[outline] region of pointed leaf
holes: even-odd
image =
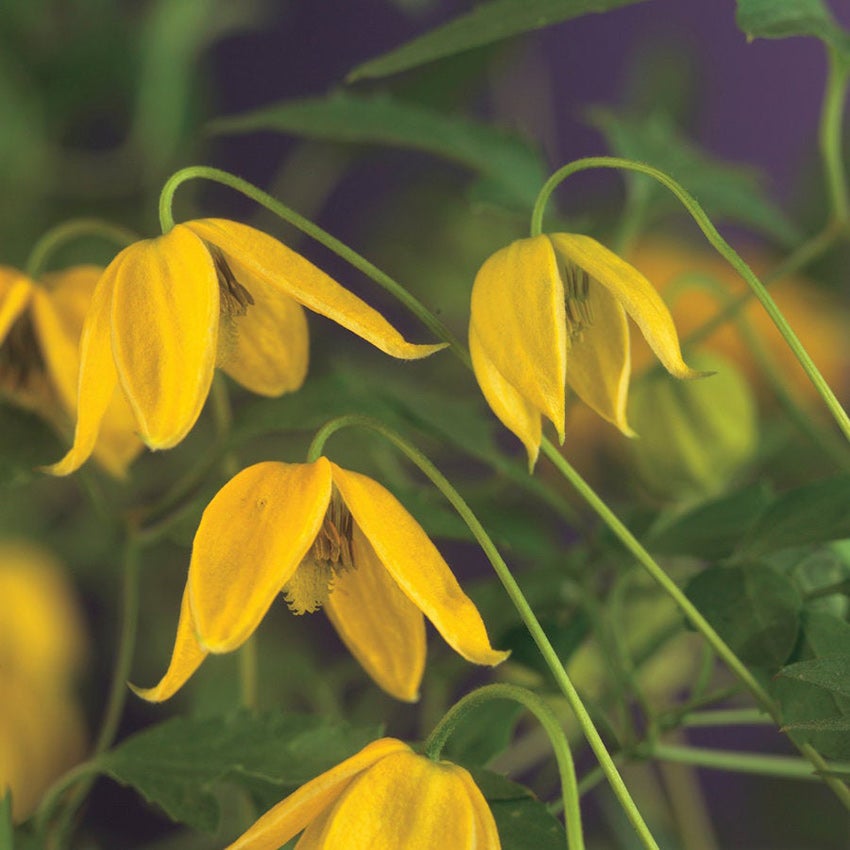
[[[850,51],[850,37],[837,23],[827,5],[821,0],[737,0],[736,20],[738,25],[746,34],[749,40],[760,37],[773,39],[797,36],[809,36],[819,38],[827,45],[842,52]]]
[[[781,669],[777,675],[798,680],[812,684],[839,695],[850,698],[850,653],[839,655],[829,655],[789,665]]]

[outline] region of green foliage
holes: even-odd
[[[211,123],[212,132],[230,134],[263,131],[275,131],[307,138],[347,143],[372,144],[422,151],[468,167],[500,185],[513,201],[530,207],[546,175],[540,155],[519,137],[456,115],[450,115],[384,95],[372,96],[338,93],[329,97],[283,102],[244,114],[219,119]]]
[[[360,65],[349,73],[348,80],[383,77],[416,67],[454,54],[585,15],[633,4],[642,0],[491,0],[441,26],[385,54]]]
[[[850,50],[850,36],[838,25],[824,0],[737,0],[736,20],[739,26],[747,35],[749,39],[758,38],[783,38],[797,36],[810,36],[818,38],[833,49],[846,53]]]
[[[214,793],[214,788],[224,781],[251,786],[251,782],[260,781],[281,786],[281,796],[355,753],[380,734],[379,726],[357,727],[312,716],[275,712],[256,717],[245,712],[234,716],[197,719],[174,718],[135,735],[98,759],[99,769],[120,783],[132,786],[148,800],[162,807],[171,818],[203,831],[214,832],[219,820],[219,806]]]
[[[0,801],[0,850],[13,850],[14,846],[14,839],[12,817],[12,796],[11,791],[7,789]]]
[[[810,683],[841,696],[850,698],[850,654],[826,656],[796,663],[784,667],[778,675]]]
[[[517,722],[524,709],[522,705],[512,700],[501,700],[487,706],[487,711],[471,712],[465,715],[454,729],[444,749],[444,756],[453,761],[468,765],[483,766],[507,748],[512,740]]]
[[[65,454],[62,445],[50,429],[36,416],[11,407],[0,404],[0,489],[9,489],[22,486],[43,475],[36,467],[53,462]]]

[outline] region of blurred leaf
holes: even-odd
[[[561,612],[542,612],[536,608],[538,619],[562,664],[566,665],[590,632],[590,623],[586,614],[580,609],[568,608],[561,603]],[[511,662],[521,663],[535,670],[548,678],[551,672],[524,624],[513,628],[497,642],[500,647],[511,650]]]
[[[760,483],[729,495],[703,504],[652,532],[647,538],[647,545],[656,553],[666,555],[689,555],[710,559],[722,559],[731,553],[772,500],[772,493],[767,485]]]
[[[685,590],[688,597],[735,652],[745,663],[773,670],[781,666],[788,658],[797,640],[802,600],[795,586],[786,576],[762,564],[749,564],[745,566],[711,567],[690,580]]]
[[[512,700],[489,701],[485,711],[477,711],[468,713],[453,730],[445,749],[445,754],[448,759],[462,764],[483,766],[506,749],[512,740],[517,721],[524,709],[522,705]]]
[[[13,850],[14,846],[14,841],[12,817],[12,794],[11,790],[7,788],[0,803],[0,850]]]
[[[608,109],[596,108],[590,111],[589,120],[604,136],[613,153],[622,157],[644,162],[663,171],[677,180],[696,199],[711,218],[744,225],[792,245],[799,237],[797,230],[786,218],[783,212],[763,193],[760,174],[753,168],[714,159],[682,135],[669,116],[659,112],[640,117],[620,115]],[[682,209],[668,190],[644,175],[628,174],[629,180],[644,181],[649,206],[662,210]]]
[[[850,697],[850,654],[844,655],[831,655],[795,663],[782,668],[777,675],[795,679],[815,685],[844,697]]]
[[[779,495],[752,526],[741,548],[742,555],[751,558],[794,546],[802,546],[850,537],[850,474],[808,484]]]
[[[49,428],[37,416],[0,403],[0,489],[21,486],[45,474],[38,470],[38,466],[53,462],[64,453],[61,443]]]
[[[837,23],[827,5],[821,0],[737,0],[736,20],[738,25],[746,34],[749,40],[760,37],[776,39],[797,36],[812,36],[818,38],[831,47],[846,53],[850,47],[850,37]]]
[[[286,788],[300,785],[352,755],[380,734],[379,726],[355,727],[340,723],[332,723],[318,717],[274,712],[259,717],[244,713],[227,718],[217,717],[200,719],[174,718],[135,735],[98,759],[102,771],[123,784],[131,785],[148,800],[161,806],[171,818],[203,831],[214,831],[219,821],[219,807],[213,791],[215,785],[225,780],[238,782],[243,778],[277,784]]]
[[[346,77],[349,81],[387,76],[448,56],[510,37],[589,14],[633,4],[642,0],[492,0],[391,51],[358,66]]]
[[[369,96],[340,93],[329,97],[282,102],[249,113],[217,119],[209,125],[213,132],[228,134],[261,131],[277,131],[308,138],[352,143],[375,144],[421,151],[464,165],[496,181],[505,188],[513,199],[530,206],[545,178],[545,170],[539,154],[520,138],[490,126],[395,99],[385,95]]]

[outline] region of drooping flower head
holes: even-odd
[[[108,402],[117,387],[130,404],[141,439],[152,449],[167,449],[179,443],[193,427],[205,402],[216,365],[252,392],[272,397],[300,388],[306,374],[308,358],[308,330],[302,306],[332,319],[392,356],[409,359],[426,356],[445,346],[408,344],[382,316],[301,256],[260,231],[225,219],[203,219],[180,224],[161,237],[132,244],[117,255],[99,280],[84,327],[80,351],[79,411],[73,448],[50,471],[61,476],[77,469],[90,456]]]
[[[64,436],[68,435],[77,412],[77,390],[80,365],[79,348],[84,319],[102,269],[91,265],[83,265],[44,275],[37,282],[12,267],[0,267],[0,394],[19,406],[37,413]],[[94,458],[112,475],[121,476],[143,445],[136,435],[132,412],[124,399],[118,396],[107,399],[99,436],[93,447]]]
[[[552,421],[563,443],[566,385],[600,415],[628,435],[632,434],[625,415],[631,364],[627,315],[633,319],[665,368],[678,378],[699,377],[683,361],[671,314],[654,288],[641,273],[590,237],[560,233],[519,240],[493,254],[478,271],[472,291],[469,343],[474,370],[480,387],[495,415],[525,444],[531,467],[536,460],[541,440],[542,415]]]
[[[275,850],[303,831],[296,850],[471,850],[500,850],[500,840],[493,816],[481,791],[465,768],[446,761],[436,762],[415,753],[403,742],[388,737],[373,742],[355,755],[310,781],[272,808],[226,850]]]
[[[163,679],[153,688],[136,692],[152,701],[166,700],[184,684],[208,654],[234,651],[256,630],[276,596],[282,592],[295,614],[324,609],[349,650],[378,684],[394,697],[409,701],[417,699],[426,656],[424,617],[428,618],[452,648],[472,663],[497,665],[508,655],[491,648],[480,614],[422,528],[384,487],[366,476],[341,468],[324,457],[307,464],[259,463],[240,472],[221,489],[205,510],[195,537],[171,663]]]

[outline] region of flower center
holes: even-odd
[[[17,319],[0,347],[0,389],[12,393],[26,391],[42,377],[45,371],[45,365],[30,317],[26,313]]]
[[[248,307],[254,305],[254,299],[248,289],[238,282],[223,254],[216,246],[207,245],[214,262],[218,279],[220,295],[220,310],[222,315],[233,318],[247,314]]]
[[[338,493],[334,490],[323,523],[311,548],[283,589],[287,604],[295,614],[313,613],[323,606],[332,592],[336,577],[343,572],[355,567],[352,548],[353,518]]]
[[[590,278],[585,270],[571,263],[566,263],[563,272],[563,279],[565,291],[565,304],[567,328],[571,341],[580,341],[584,331],[592,325],[593,321],[592,307],[589,300]]]

